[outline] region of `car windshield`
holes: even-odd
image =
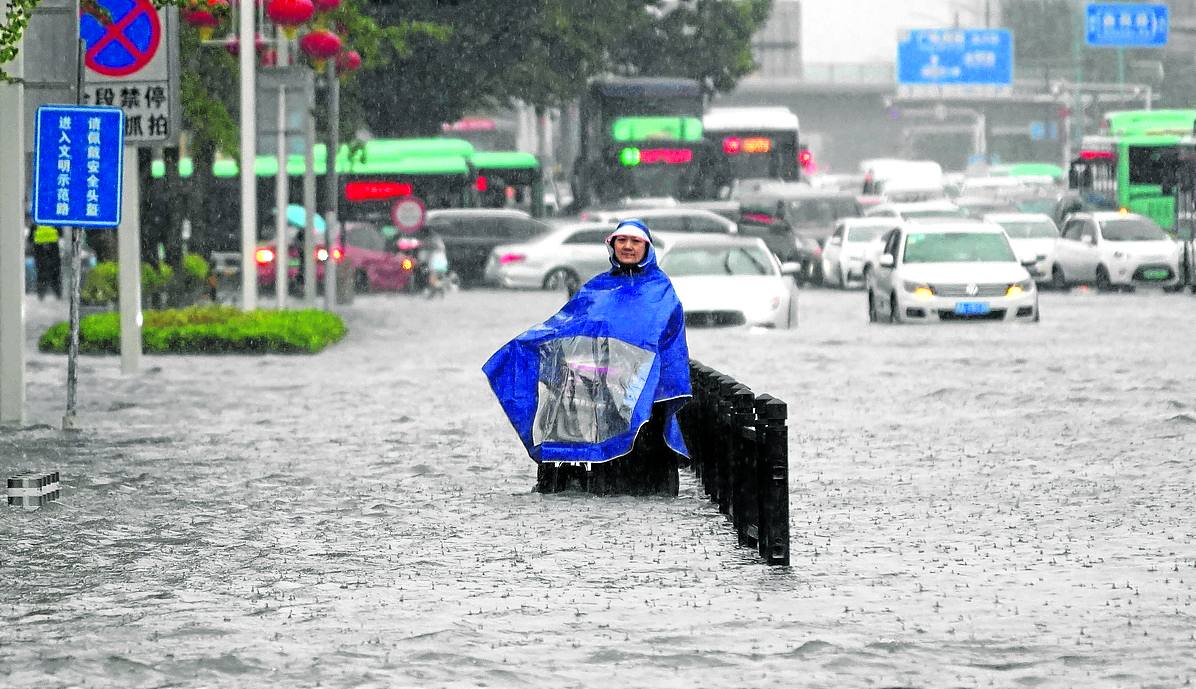
[[[848,229],[845,240],[849,243],[867,243],[873,241],[892,228],[891,226],[879,226],[875,227],[859,227]]]
[[[1156,241],[1168,239],[1168,235],[1154,223],[1144,219],[1132,218],[1105,220],[1101,225],[1103,239],[1110,241]]]
[[[974,262],[998,262],[1015,261],[1015,256],[1004,235],[993,232],[914,232],[907,235],[903,262],[909,263]]]
[[[999,224],[1004,228],[1009,239],[1053,239],[1058,237],[1058,232],[1053,223],[1047,220],[1039,220],[1035,221],[1000,221]]]
[[[693,248],[679,248],[666,254],[662,260],[662,269],[671,277],[710,276],[756,276],[776,274],[775,269],[764,250],[756,247],[698,247]]]

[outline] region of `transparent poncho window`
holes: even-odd
[[[642,393],[655,357],[652,352],[612,338],[576,336],[551,340],[542,344],[539,349],[540,360],[537,409],[533,430],[534,443],[539,444],[546,441],[596,443],[605,441],[630,429],[632,413]]]

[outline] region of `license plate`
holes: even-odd
[[[979,302],[960,302],[955,305],[954,312],[957,315],[971,316],[974,315],[985,315],[990,312],[990,308],[987,303]]]
[[[1148,269],[1143,272],[1144,279],[1149,280],[1164,280],[1170,278],[1170,271],[1163,269]]]
[[[300,266],[300,260],[297,258],[291,258],[288,262],[288,267],[296,267]]]

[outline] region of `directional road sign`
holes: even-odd
[[[1013,34],[1007,29],[925,29],[904,31],[899,37],[897,49],[897,82],[900,87],[995,87],[1001,89],[1011,89],[1013,78]]]
[[[33,216],[35,224],[92,228],[113,228],[120,224],[123,159],[124,112],[118,108],[74,106],[43,106],[37,110],[34,157]]]
[[[1169,8],[1165,3],[1128,3],[1091,3],[1086,6],[1086,42],[1089,46],[1104,47],[1161,47],[1167,44],[1169,23]]]
[[[86,83],[84,103],[122,108],[126,116],[126,141],[132,145],[169,145],[177,142],[180,114],[178,99],[178,47],[177,8],[155,9],[151,0],[90,0],[81,7],[78,32],[85,45]]]

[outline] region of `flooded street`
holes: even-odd
[[[0,470],[59,469],[64,482],[61,503],[32,513],[7,507],[0,521],[0,685],[15,687],[307,686],[352,687],[520,686],[525,687],[951,686],[1178,687],[1196,678],[1196,517],[1192,512],[1196,430],[1195,365],[1186,351],[1196,338],[1196,297],[1164,294],[1042,294],[1040,325],[965,324],[919,327],[868,325],[863,294],[802,291],[798,331],[690,330],[690,356],[790,403],[792,568],[765,568],[683,472],[680,498],[600,498],[574,493],[543,496],[531,492],[535,472],[479,371],[495,348],[560,305],[560,294],[481,291],[451,294],[443,301],[368,294],[346,309],[348,338],[319,356],[146,356],[141,376],[122,377],[118,357],[81,359],[79,435],[59,433],[66,367],[64,357],[29,353],[29,430],[0,434]],[[28,303],[31,340],[66,310],[60,303]]]

